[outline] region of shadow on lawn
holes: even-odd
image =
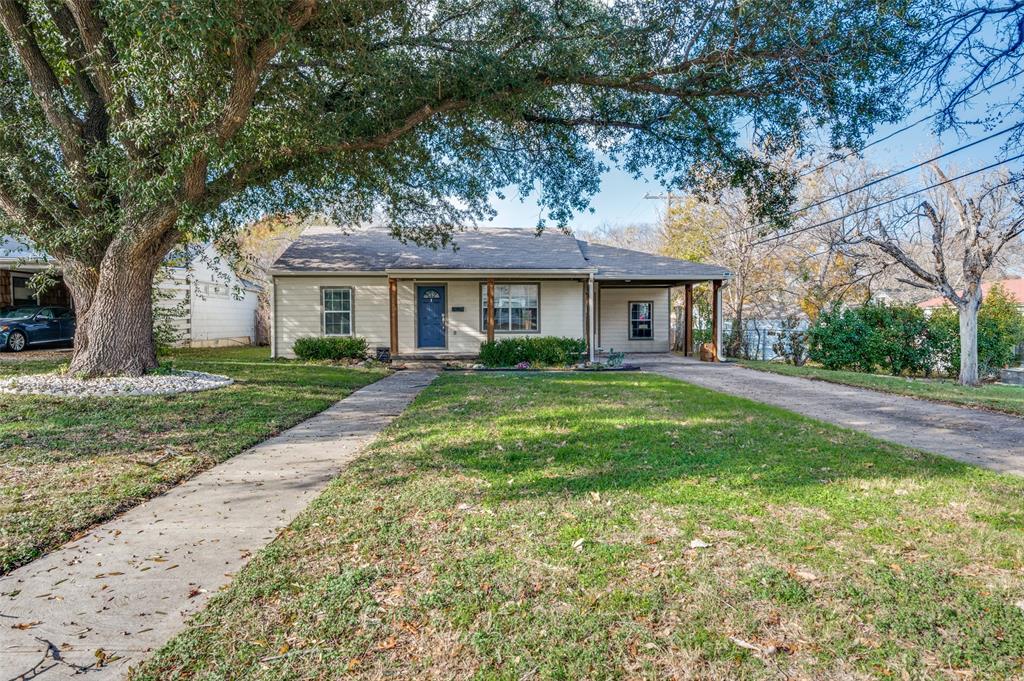
[[[532,376],[512,382],[461,376],[440,380],[392,434],[387,444],[398,447],[402,463],[393,477],[377,478],[374,484],[398,484],[409,475],[408,466],[421,471],[465,471],[485,476],[493,483],[487,495],[493,501],[543,495],[582,495],[592,492],[629,491],[686,501],[711,488],[722,500],[749,498],[772,501],[830,495],[830,485],[848,480],[962,478],[966,480],[986,473],[964,464],[879,441],[765,405],[725,395],[669,379],[650,376],[563,376]]]

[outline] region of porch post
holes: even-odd
[[[684,346],[684,356],[689,356],[692,354],[693,338],[693,284],[685,284],[684,309],[684,320],[683,324],[684,330],[684,338],[683,342]]]
[[[720,361],[720,354],[722,346],[722,294],[721,290],[722,284],[722,280],[714,280],[712,283],[712,333],[713,355],[713,361],[717,362]]]
[[[495,337],[494,326],[494,279],[490,277],[487,281],[487,311],[486,315],[487,321],[487,342],[493,342]]]
[[[586,342],[588,361],[593,362],[595,358],[594,335],[594,290],[595,284],[594,279],[594,275],[590,274],[587,281],[584,300],[585,306],[585,320]]]
[[[392,357],[398,354],[398,304],[397,279],[390,277],[388,281],[389,287],[390,325],[390,353]]]

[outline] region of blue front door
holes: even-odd
[[[417,293],[417,348],[445,348],[445,311],[446,307],[445,292],[445,287],[438,285],[418,285],[416,289]]]

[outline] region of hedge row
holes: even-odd
[[[368,348],[367,339],[360,337],[303,337],[296,340],[293,347],[294,352],[298,358],[306,360],[325,360],[362,359],[366,357]]]
[[[586,349],[586,342],[582,339],[559,337],[530,336],[526,337],[507,338],[481,344],[479,361],[487,367],[511,367],[524,362],[537,366],[570,366],[583,360]]]
[[[865,372],[884,371],[893,375],[943,373],[955,377],[959,374],[960,350],[958,311],[950,306],[940,308],[927,318],[919,307],[909,305],[870,302],[858,308],[833,308],[822,313],[808,331],[809,358],[829,369],[841,369]],[[1012,362],[1014,347],[1024,339],[1024,319],[1015,302],[1001,286],[994,286],[984,300],[978,315],[979,372],[984,375],[993,373]]]

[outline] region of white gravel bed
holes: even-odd
[[[82,379],[62,374],[32,374],[0,380],[0,393],[12,394],[91,398],[100,397],[163,395],[203,391],[228,386],[234,382],[229,377],[194,371],[176,371],[165,375],[147,375],[139,377],[121,377]]]

